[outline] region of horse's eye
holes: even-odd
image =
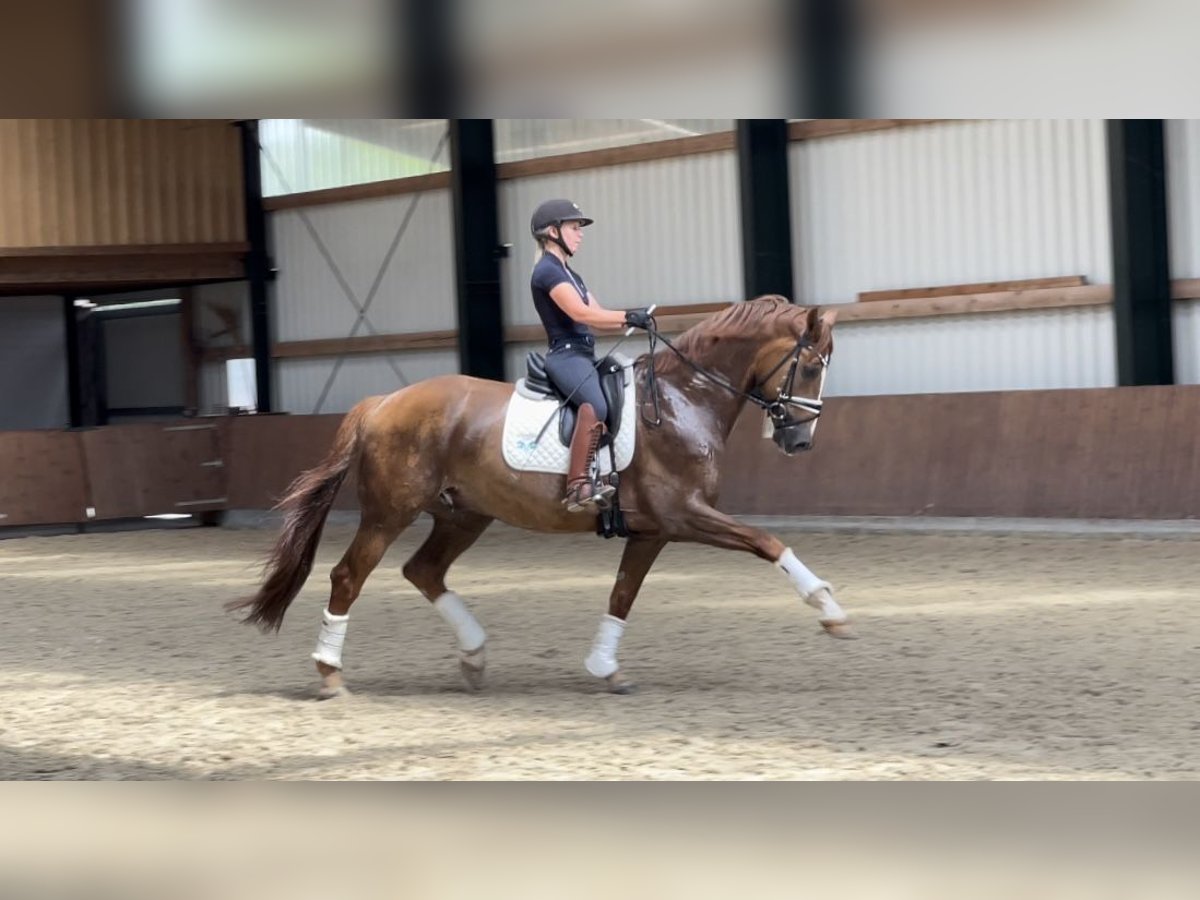
[[[820,373],[820,366],[816,365],[808,365],[802,368],[802,375],[806,380],[816,378]]]

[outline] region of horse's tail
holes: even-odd
[[[265,565],[263,583],[255,595],[226,603],[227,610],[249,609],[242,621],[255,624],[265,632],[280,629],[284,615],[308,577],[328,513],[356,455],[363,419],[382,402],[383,397],[371,397],[360,402],[348,413],[339,427],[331,450],[319,465],[304,472],[294,480],[275,508],[287,510],[282,531]]]

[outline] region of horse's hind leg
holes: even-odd
[[[482,688],[486,661],[485,649],[486,633],[459,596],[445,586],[445,575],[455,560],[473,544],[494,519],[487,516],[460,512],[451,517],[437,517],[430,535],[403,567],[403,574],[433,605],[435,609],[455,631],[459,650],[460,669],[468,686],[475,691]]]
[[[348,693],[342,678],[342,650],[346,633],[350,608],[361,592],[364,582],[380,561],[388,548],[399,534],[415,518],[415,514],[385,523],[364,519],[361,523],[350,545],[330,575],[332,584],[331,593],[313,656],[322,679],[319,698],[326,699]]]

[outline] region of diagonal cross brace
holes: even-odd
[[[366,315],[376,296],[401,240],[409,227],[422,194],[417,192],[412,198],[376,274],[364,301],[360,302],[306,212],[302,209],[297,211],[301,220],[325,262],[329,267],[344,295],[356,312],[356,318],[347,337],[354,338],[361,327],[365,327],[373,336],[380,334]],[[338,356],[313,409],[313,415],[320,412],[331,388],[347,356],[343,354]],[[291,193],[291,188],[277,163],[269,152],[260,145],[260,149],[282,185]],[[448,139],[448,128],[439,140],[430,159],[431,172]],[[402,385],[406,386],[410,383],[390,355],[385,355],[386,360]]]

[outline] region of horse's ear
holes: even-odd
[[[805,334],[814,342],[819,339],[819,333],[821,326],[820,309],[816,307],[811,307],[807,313],[805,323]]]
[[[824,343],[832,328],[837,318],[837,311],[833,309],[822,310],[815,306],[806,312],[804,336],[815,345],[820,345]]]

